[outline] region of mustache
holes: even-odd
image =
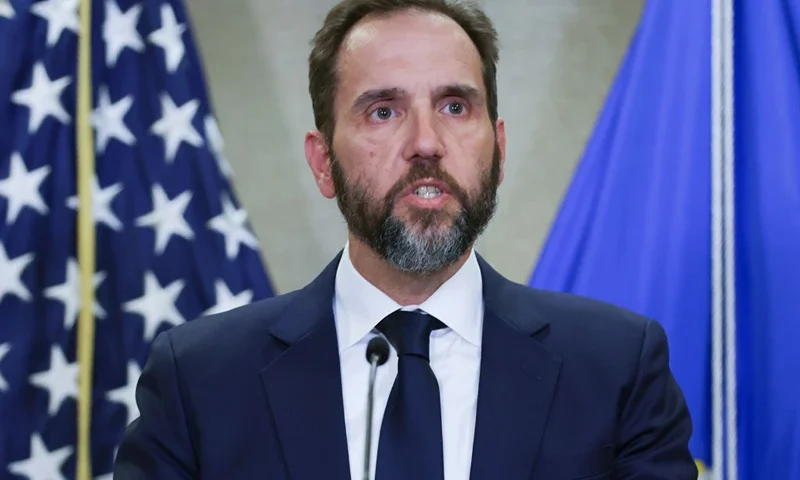
[[[430,162],[419,162],[413,164],[407,174],[392,186],[385,196],[387,207],[392,204],[399,193],[410,185],[420,180],[429,178],[437,180],[445,184],[448,188],[453,196],[464,206],[468,200],[468,195],[458,184],[454,178],[441,168],[438,163]]]

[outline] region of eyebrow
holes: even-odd
[[[482,96],[480,90],[473,86],[465,84],[452,84],[439,87],[434,91],[434,96],[437,98],[448,96],[455,96],[464,98],[473,103],[482,103]]]
[[[353,111],[360,111],[375,102],[395,99],[404,97],[408,93],[403,89],[396,86],[391,88],[381,88],[366,90],[357,97],[353,104]],[[482,96],[480,90],[472,86],[465,84],[450,84],[438,87],[434,91],[434,97],[439,98],[445,96],[455,96],[462,97],[473,103],[482,103]]]
[[[382,88],[366,90],[358,96],[353,104],[353,111],[358,111],[362,110],[371,104],[378,101],[394,99],[400,97],[405,96],[406,92],[400,88],[396,87],[394,88]]]

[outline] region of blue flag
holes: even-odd
[[[222,311],[274,295],[256,240],[232,187],[231,170],[223,155],[222,135],[213,114],[185,10],[179,0],[105,0],[92,3],[92,116],[96,161],[92,199],[96,238],[94,374],[91,425],[92,472],[98,477],[111,473],[114,455],[127,424],[138,415],[133,391],[152,340],[158,332],[206,314]],[[0,0],[0,478],[57,479],[75,477],[77,374],[76,341],[79,307],[79,270],[77,250],[76,95],[79,21],[78,0]]]
[[[654,319],[663,325],[669,339],[672,369],[686,397],[694,425],[690,448],[702,467],[711,462],[711,285],[710,262],[711,234],[711,117],[710,68],[711,2],[707,0],[659,0],[646,2],[640,23],[546,241],[529,284],[534,287],[581,294],[620,305]]]
[[[735,88],[736,234],[737,378],[739,478],[746,480],[800,479],[800,128],[797,123],[800,116],[800,39],[800,2],[794,1],[739,0],[734,11],[735,43]]]

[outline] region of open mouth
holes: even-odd
[[[413,205],[420,208],[439,208],[443,207],[451,196],[451,192],[445,183],[435,179],[427,178],[415,182],[410,185],[400,193],[399,199],[403,199]]]
[[[417,197],[425,199],[429,199],[436,198],[440,196],[444,193],[441,189],[435,186],[431,185],[424,185],[416,188],[413,193]]]

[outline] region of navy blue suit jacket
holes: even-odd
[[[611,305],[575,296],[532,289],[506,280],[479,257],[484,287],[485,317],[471,480],[646,479],[682,480],[698,478],[688,446],[692,425],[683,396],[669,369],[667,340],[660,324]],[[140,417],[130,425],[116,456],[115,480],[152,479],[345,480],[350,478],[336,334],[332,308],[337,257],[315,280],[303,289],[173,328],[157,335],[136,389]]]

